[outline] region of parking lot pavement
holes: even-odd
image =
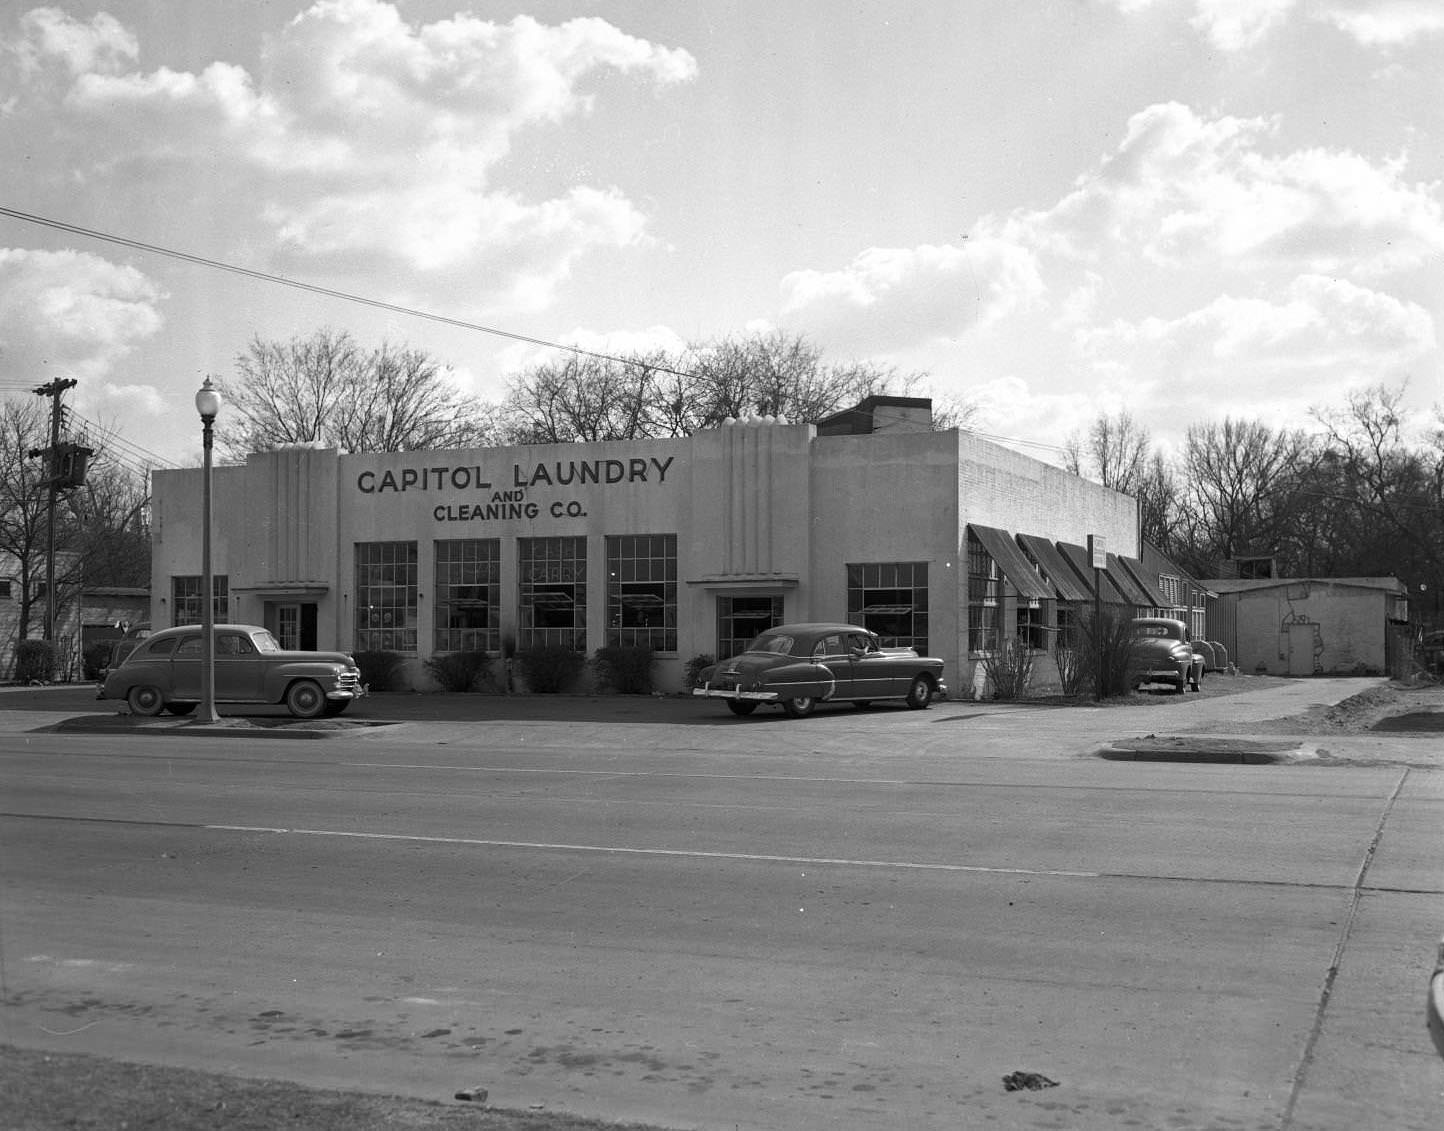
[[[1444,765],[1444,745],[1426,734],[1373,732],[1290,737],[1277,721],[1341,702],[1386,682],[1377,678],[1266,679],[1237,677],[1223,694],[1146,696],[1107,704],[947,700],[919,712],[884,703],[862,712],[847,704],[825,706],[808,720],[794,720],[772,710],[737,719],[715,702],[681,695],[513,695],[384,692],[366,697],[337,719],[292,720],[282,707],[222,707],[220,726],[203,726],[181,717],[136,718],[122,703],[97,700],[92,684],[0,688],[0,731],[18,732],[51,729],[73,734],[144,733],[150,736],[379,740],[411,745],[528,744],[587,748],[684,749],[711,747],[800,749],[819,742],[831,747],[893,745],[910,756],[953,760],[960,756],[1052,758],[1099,757],[1134,760],[1328,764],[1385,762],[1426,768]],[[1246,731],[1256,721],[1260,734]]]

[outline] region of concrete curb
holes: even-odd
[[[1436,965],[1429,984],[1426,1007],[1430,1034],[1437,1051],[1444,1057],[1444,939],[1441,939],[1436,960]]]
[[[162,719],[124,715],[80,716],[38,728],[38,732],[54,733],[139,735],[193,738],[245,738],[324,739],[347,738],[357,731],[398,724],[384,721],[335,720],[315,721],[279,717],[273,720],[223,719],[218,723],[202,723],[186,718]]]
[[[1143,738],[1117,740],[1104,745],[1095,752],[1095,756],[1109,761],[1137,761],[1218,764],[1238,764],[1259,765],[1296,764],[1318,760],[1318,751],[1297,740],[1273,740],[1208,736],[1182,736],[1150,735]]]

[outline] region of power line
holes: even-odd
[[[296,280],[185,252],[139,241],[0,206],[0,215],[59,231],[190,263],[373,308],[500,337],[514,341],[626,365],[637,365],[638,361],[451,317]],[[652,364],[652,370],[696,380],[697,375]]]
[[[0,205],[0,215],[50,229],[189,263],[380,310],[499,337],[513,341],[631,367],[642,365],[654,372],[700,382],[711,380],[704,375],[554,341],[367,297],[241,266],[235,264],[68,223]],[[1036,441],[999,436],[963,428],[971,434],[990,441],[1031,447],[1058,453],[1067,453],[1065,448]]]

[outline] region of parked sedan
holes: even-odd
[[[793,718],[810,715],[819,702],[850,701],[862,706],[878,700],[901,700],[914,709],[926,708],[934,697],[946,695],[942,659],[921,657],[912,648],[884,648],[878,636],[865,628],[839,623],[809,623],[778,626],[760,635],[743,653],[701,670],[693,695],[724,700],[733,714],[749,715],[761,704],[780,706]]]
[[[218,703],[282,704],[298,719],[338,714],[365,692],[353,657],[340,652],[284,651],[269,630],[255,625],[223,624],[215,626],[215,698]],[[125,700],[134,714],[152,717],[164,711],[183,716],[194,711],[201,699],[203,638],[201,626],[190,625],[161,630],[141,641],[119,666],[110,670],[101,686],[98,698]]]
[[[1144,683],[1161,682],[1173,684],[1179,694],[1188,689],[1200,691],[1206,660],[1191,644],[1186,624],[1182,621],[1169,618],[1136,618],[1131,621],[1133,637],[1130,653],[1130,679],[1135,690]]]

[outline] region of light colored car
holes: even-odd
[[[946,695],[942,659],[920,656],[911,648],[884,648],[878,636],[865,628],[841,623],[803,623],[778,626],[759,635],[743,653],[701,670],[693,695],[722,699],[735,714],[748,715],[762,704],[781,706],[791,718],[811,714],[819,702],[850,701],[862,707],[879,700],[901,700],[914,709],[926,708],[934,697]]]
[[[284,704],[293,716],[304,718],[337,715],[364,693],[359,670],[351,656],[340,652],[285,651],[264,626],[219,623],[215,628],[215,698],[218,703]],[[153,716],[165,711],[179,716],[193,712],[201,700],[203,636],[201,626],[193,625],[160,630],[140,642],[121,663],[106,674],[98,698],[125,700],[136,715]]]
[[[1200,691],[1205,667],[1204,657],[1193,649],[1184,621],[1167,618],[1136,618],[1130,621],[1133,637],[1130,653],[1130,681],[1134,690],[1146,683],[1162,682],[1172,684],[1179,694],[1188,689]]]

